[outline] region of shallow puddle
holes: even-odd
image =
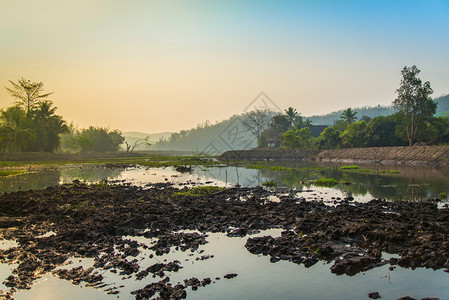
[[[182,267],[178,272],[165,272],[173,285],[193,277],[200,279],[210,278],[212,283],[195,291],[187,287],[187,299],[353,299],[366,299],[369,293],[376,291],[385,299],[394,299],[408,295],[416,298],[429,297],[439,297],[446,300],[449,296],[447,285],[449,273],[424,269],[409,270],[397,266],[393,271],[386,265],[350,277],[345,275],[338,276],[330,272],[331,263],[321,261],[309,268],[286,261],[270,262],[269,256],[254,255],[248,252],[244,246],[248,237],[271,235],[275,237],[280,236],[282,229],[272,229],[241,238],[231,238],[222,233],[208,233],[207,244],[201,246],[195,251],[177,251],[172,247],[170,253],[156,257],[153,251],[140,248],[141,252],[136,258],[142,270],[156,263],[162,262],[166,263],[177,260]],[[124,276],[100,269],[106,286],[99,289],[86,287],[84,283],[76,286],[67,281],[48,274],[37,281],[30,290],[21,290],[15,294],[15,299],[116,299],[134,299],[131,291],[141,288],[150,283],[160,281],[161,277],[153,277],[151,273],[142,280],[136,280],[135,276]],[[84,259],[72,258],[71,263],[58,268],[69,269],[82,265],[85,269],[93,265],[93,259]],[[142,237],[127,237],[150,246],[155,240]],[[223,276],[230,273],[237,273],[237,277],[226,280]],[[107,290],[120,291],[117,295],[106,295]],[[200,258],[210,255],[214,256],[203,260]],[[392,257],[389,253],[383,255],[387,258]]]

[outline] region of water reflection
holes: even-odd
[[[440,193],[449,194],[449,187],[448,182],[449,172],[448,168],[439,168],[376,166],[364,166],[364,168],[383,170],[395,169],[401,172],[397,174],[367,173],[355,173],[342,171],[329,164],[285,162],[286,166],[295,167],[295,170],[279,172],[268,169],[248,169],[241,167],[219,167],[205,168],[201,166],[196,166],[192,173],[179,173],[172,167],[162,168],[108,168],[96,165],[72,165],[49,168],[36,172],[2,178],[0,182],[0,192],[8,192],[33,189],[41,189],[63,183],[69,183],[76,179],[92,183],[104,180],[123,180],[130,183],[144,186],[149,183],[168,181],[178,184],[187,184],[195,182],[224,186],[233,186],[238,184],[250,187],[259,186],[266,181],[274,181],[278,184],[278,188],[293,189],[300,191],[312,189],[323,194],[331,192],[336,197],[353,197],[360,201],[367,201],[373,198],[379,198],[393,200],[419,200],[439,197]],[[312,185],[312,181],[323,177],[334,178],[339,182],[345,182],[351,184],[339,184],[330,190]],[[303,168],[315,168],[307,170]]]

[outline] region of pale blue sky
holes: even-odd
[[[126,131],[134,130],[148,132],[171,131],[190,128],[206,120],[220,120],[241,112],[262,90],[282,108],[293,106],[304,115],[321,114],[344,108],[378,104],[389,105],[394,98],[394,91],[399,85],[401,68],[415,64],[422,70],[421,79],[430,81],[436,97],[449,92],[449,1],[383,0],[361,1],[125,1],[114,0],[44,1],[0,1],[0,86],[8,86],[8,80],[16,80],[21,77],[44,82],[47,90],[56,92],[52,98],[62,116],[82,127],[93,125],[108,126]],[[0,107],[10,106],[13,101],[2,88],[0,89]]]

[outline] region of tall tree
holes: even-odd
[[[8,89],[6,86],[6,90],[11,94],[11,96],[18,99],[16,103],[20,106],[25,109],[28,115],[33,109],[37,107],[39,101],[47,98],[47,97],[53,93],[49,93],[43,94],[43,82],[32,82],[23,78],[20,78],[17,83],[10,81],[13,87]]]
[[[341,133],[339,130],[332,126],[333,127],[326,127],[322,133],[320,135],[318,139],[318,145],[320,149],[332,149],[337,148],[339,147],[341,143],[341,139],[340,137]]]
[[[298,121],[300,121],[301,120],[299,114],[295,108],[291,107],[287,108],[289,109],[285,109],[285,111],[286,115],[290,122],[290,128],[293,128],[294,125],[298,126]]]
[[[263,131],[268,128],[270,120],[267,111],[260,110],[256,110],[248,113],[246,115],[242,120],[243,125],[245,126],[247,130],[251,132],[257,139],[257,142],[259,146],[261,141],[260,137]]]
[[[282,115],[276,115],[272,117],[272,118],[270,127],[274,129],[275,132],[278,136],[289,129],[291,124],[289,120],[286,116]]]
[[[67,132],[68,128],[66,123],[61,116],[54,114],[57,108],[52,106],[52,102],[47,100],[48,101],[40,101],[35,109],[33,109],[29,115],[31,118],[31,122],[33,125],[33,129],[36,133],[36,140],[31,150],[34,151],[39,151],[54,152],[60,147],[60,139],[59,134]]]
[[[344,132],[340,135],[343,147],[348,148],[356,148],[365,147],[367,143],[367,129],[368,129],[366,121],[358,121],[348,125]]]
[[[23,149],[25,143],[25,139],[33,135],[33,131],[26,125],[27,121],[25,112],[18,106],[14,106],[1,111],[1,117],[0,115],[1,123],[3,128],[2,133],[10,135],[7,137],[3,137],[13,142],[10,145],[9,150],[13,152],[21,152]]]
[[[430,96],[433,92],[429,80],[423,83],[421,79],[416,76],[421,72],[414,64],[411,68],[406,66],[401,70],[402,77],[400,87],[395,91],[398,95],[396,99],[393,102],[394,107],[397,109],[402,117],[402,125],[406,132],[409,144],[409,146],[413,145],[416,136],[420,129],[426,126],[426,125],[433,117],[436,111],[437,105]]]
[[[350,108],[347,109],[342,112],[342,113],[340,118],[348,124],[350,124],[356,121],[357,119],[357,112],[353,110]]]
[[[307,127],[301,129],[297,129],[296,127],[285,132],[281,135],[281,139],[283,143],[284,147],[291,149],[305,149],[309,148],[312,142],[313,137],[312,137],[310,129]]]

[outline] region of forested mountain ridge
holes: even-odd
[[[228,150],[249,149],[257,146],[257,140],[247,130],[241,121],[245,117],[245,113],[241,115],[235,115],[228,119],[212,125],[208,123],[200,124],[195,128],[190,129],[171,134],[168,138],[166,136],[151,146],[150,149],[157,150],[181,150],[202,153],[217,154]],[[396,112],[393,106],[383,106],[379,105],[374,107],[366,107],[353,108],[359,119],[365,116],[372,117],[390,115]],[[343,109],[324,115],[316,115],[308,117],[304,117],[304,119],[309,119],[313,125],[332,125],[335,121],[340,119]],[[438,104],[437,111],[437,115],[446,115],[449,110],[449,95],[443,95],[433,100]]]

